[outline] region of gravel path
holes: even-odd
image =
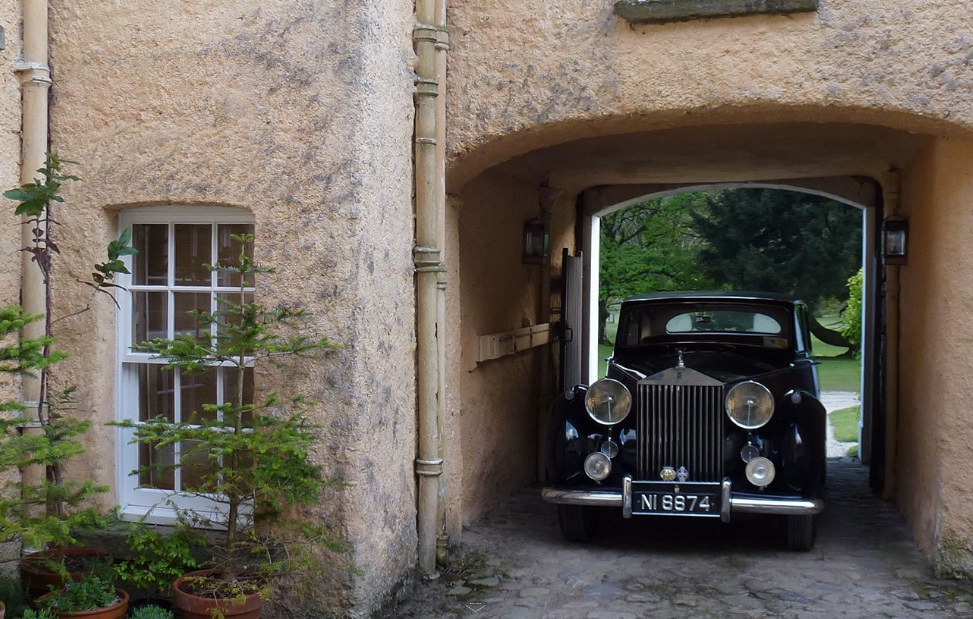
[[[821,393],[821,400],[829,414],[836,410],[853,406],[860,405],[860,400],[857,392],[846,392],[834,391]],[[856,442],[842,442],[835,439],[833,425],[829,422],[827,430],[827,453],[828,457],[841,457],[845,456],[849,449],[857,444]]]

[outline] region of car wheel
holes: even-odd
[[[558,515],[559,523],[562,533],[567,540],[578,542],[585,542],[594,537],[597,527],[597,513],[594,508],[575,505],[558,505]]]
[[[811,550],[815,542],[816,536],[816,518],[812,515],[805,515],[801,516],[787,516],[786,525],[786,549],[794,551],[801,551],[805,552]]]

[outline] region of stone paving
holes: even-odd
[[[540,501],[537,488],[524,490],[465,532],[454,574],[420,585],[415,594],[382,617],[400,619],[670,619],[688,617],[731,619],[830,619],[835,617],[940,619],[973,616],[973,588],[970,583],[936,578],[895,506],[869,491],[867,469],[852,459],[829,460],[827,510],[821,517],[818,542],[810,553],[784,551],[782,527],[772,518],[739,519],[726,525],[709,521],[638,519],[625,521],[611,513],[602,518],[600,538],[588,545],[565,542],[558,531],[555,508]]]

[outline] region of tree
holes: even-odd
[[[699,255],[701,271],[720,285],[736,289],[775,292],[797,296],[813,307],[830,298],[846,298],[846,281],[861,265],[862,232],[861,213],[855,209],[824,197],[791,191],[764,189],[736,189],[706,194],[707,208],[693,211],[694,229],[707,243]]]
[[[601,219],[601,239],[599,309],[599,339],[606,341],[605,330],[609,303],[634,295],[667,290],[693,289],[710,287],[712,283],[700,274],[696,266],[696,257],[701,245],[692,225],[691,208],[702,200],[702,193],[687,193],[674,196],[652,199],[605,216]]]
[[[843,319],[842,334],[854,345],[860,347],[861,343],[862,327],[863,272],[861,268],[852,277],[847,280],[848,299],[844,311],[842,315]]]
[[[736,189],[707,194],[705,208],[693,212],[694,229],[707,243],[699,255],[701,270],[720,285],[735,289],[777,292],[800,297],[812,307],[819,307],[825,300],[846,298],[846,281],[861,265],[862,230],[861,215],[856,209],[821,196],[790,191],[766,189]],[[829,344],[854,348],[855,344],[840,332],[826,328],[812,316],[810,327],[815,336]]]

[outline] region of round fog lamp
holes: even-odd
[[[592,479],[596,481],[601,481],[608,477],[611,471],[611,462],[607,455],[600,452],[595,452],[588,455],[584,463],[584,469],[586,474]]]
[[[746,467],[746,476],[749,482],[758,487],[764,487],[770,484],[774,480],[775,474],[775,468],[772,462],[768,459],[764,457],[757,457],[750,460]]]

